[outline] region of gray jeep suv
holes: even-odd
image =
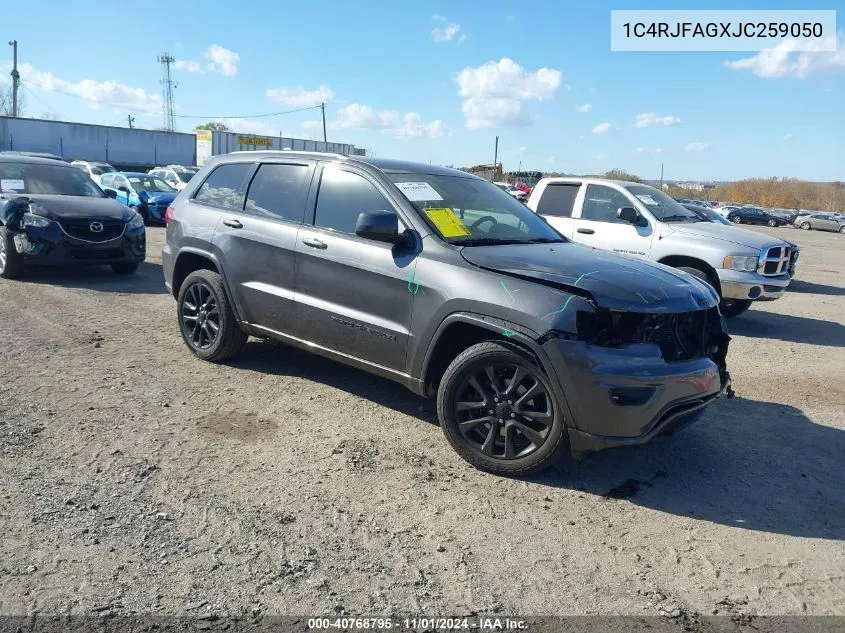
[[[279,152],[238,152],[213,158],[177,197],[169,211],[163,266],[167,286],[177,300],[178,326],[189,349],[199,358],[217,362],[238,353],[249,335],[282,341],[402,383],[417,394],[437,397],[438,416],[445,436],[459,454],[477,468],[500,474],[527,474],[549,465],[566,449],[577,455],[609,447],[641,443],[693,421],[718,394],[731,391],[725,360],[729,339],[713,288],[690,275],[662,265],[628,259],[571,243],[532,211],[489,182],[457,170],[394,160],[283,151]]]

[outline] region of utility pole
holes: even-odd
[[[323,131],[324,143],[327,143],[326,125],[325,106],[325,102],[321,102],[321,107],[320,105],[322,116],[322,121]]]
[[[495,138],[495,146],[494,153],[493,170],[492,179],[495,180],[495,176],[498,163],[498,146],[499,138],[497,135]]]
[[[13,67],[11,72],[12,82],[12,117],[18,117],[18,92],[20,80],[20,76],[17,67],[17,40],[9,41],[9,45],[13,47]]]
[[[127,115],[128,119],[128,125],[131,130],[133,128],[133,124],[136,118],[130,115]]]
[[[660,184],[660,188],[661,192],[663,190],[664,170],[664,165],[662,161],[661,164],[661,169]]]
[[[161,78],[164,126],[168,131],[175,131],[174,105],[173,90],[177,85],[171,78],[171,64],[175,63],[175,59],[166,52],[158,56],[158,60],[162,66],[162,80]]]

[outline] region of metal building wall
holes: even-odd
[[[305,151],[329,152],[347,155],[363,155],[361,150],[350,144],[318,141],[288,137],[273,137],[231,132],[214,132],[212,139],[212,156],[237,151],[272,150],[280,150],[287,149]]]
[[[106,161],[116,165],[130,165],[138,167],[152,167],[163,164],[195,164],[196,142],[194,134],[173,133],[55,121],[20,118],[0,117],[0,151],[8,150],[48,152],[70,159]]]

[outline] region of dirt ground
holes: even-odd
[[[424,615],[640,614],[819,614],[845,614],[845,236],[786,228],[759,230],[797,242],[803,248],[797,277],[784,299],[758,306],[729,324],[734,338],[728,360],[738,398],[718,401],[697,425],[643,447],[608,451],[524,481],[503,479],[475,471],[450,450],[436,423],[434,405],[390,382],[274,343],[254,341],[230,364],[219,366],[194,360],[178,337],[174,300],[164,290],[159,256],[164,230],[148,229],[150,258],[131,280],[104,270],[36,272],[17,282],[0,280],[0,614],[176,614]]]

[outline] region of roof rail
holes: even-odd
[[[255,153],[285,153],[290,152],[310,154],[318,154],[324,156],[332,156],[338,158],[348,159],[350,156],[334,152],[324,152],[308,150],[293,150],[289,148],[285,148],[281,150],[237,150],[228,153],[234,154]]]

